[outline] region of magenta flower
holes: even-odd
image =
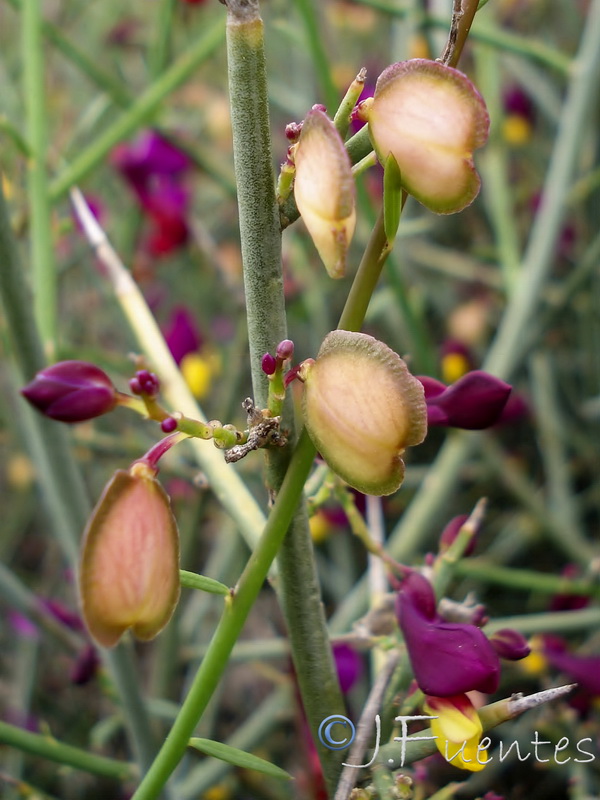
[[[600,655],[579,655],[569,652],[564,641],[558,637],[546,636],[544,642],[544,654],[550,665],[567,676],[569,680],[576,682],[581,690],[593,696],[600,696]]]
[[[412,571],[404,581],[396,599],[396,612],[415,677],[420,689],[426,694],[437,697],[448,697],[476,690],[492,694],[498,687],[500,672],[499,657],[487,638],[480,629],[471,624],[446,622],[437,614],[434,590],[425,577]]]
[[[340,684],[340,688],[344,694],[348,693],[361,677],[364,670],[364,664],[361,655],[350,645],[344,642],[338,642],[333,645],[333,654]]]
[[[460,428],[468,430],[480,430],[492,426],[499,420],[513,388],[500,379],[480,370],[476,370],[466,374],[449,387],[430,377],[422,376],[418,378],[424,387],[427,406],[428,425]]]
[[[202,336],[193,316],[187,308],[183,306],[174,308],[164,334],[165,339],[173,357],[178,365],[180,365],[185,356],[191,353],[196,353],[201,349],[203,342]]]
[[[71,360],[57,363],[40,371],[30,383],[21,390],[21,394],[39,411],[49,418],[66,423],[75,423],[88,420],[113,410],[117,402],[117,392],[110,379],[99,367],[83,361]]]
[[[455,517],[447,524],[443,530],[439,540],[439,546],[440,552],[445,552],[453,543],[457,537],[461,529],[468,519],[470,515],[464,514]],[[476,536],[472,536],[470,541],[463,555],[468,556],[472,554],[476,545]]]
[[[156,256],[166,255],[184,244],[190,235],[187,217],[189,206],[189,192],[183,181],[191,163],[187,155],[156,132],[150,130],[143,132],[134,143],[122,143],[114,149],[111,161],[130,186],[151,224],[150,233],[145,246],[150,254]]]

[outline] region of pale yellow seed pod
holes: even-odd
[[[309,360],[302,365],[299,376],[304,381],[303,410],[306,428],[317,449],[332,469],[352,487],[367,494],[386,495],[398,490],[404,476],[404,464],[401,457],[406,447],[417,445],[423,441],[427,430],[427,414],[423,386],[409,371],[404,361],[385,344],[366,334],[335,330],[325,338],[316,360]]]
[[[84,620],[92,637],[103,647],[113,647],[126,630],[131,628],[137,639],[148,640],[154,638],[170,619],[178,601],[180,589],[179,572],[179,538],[176,522],[171,510],[169,498],[155,478],[154,470],[142,462],[136,462],[129,471],[118,470],[107,485],[88,523],[84,536],[79,578],[80,595]]]
[[[445,214],[460,211],[474,200],[480,190],[480,180],[474,165],[473,151],[486,143],[489,131],[489,116],[483,99],[469,79],[458,70],[428,59],[415,59],[390,65],[379,77],[373,99],[367,110],[370,136],[379,159],[384,163],[391,151],[400,169],[403,188],[432,211]]]
[[[294,154],[296,173],[294,188],[296,204],[329,275],[334,278],[340,278],[345,274],[347,252],[354,232],[356,219],[355,206],[355,189],[350,160],[340,135],[325,113],[319,110],[311,110],[304,121],[300,138]]]

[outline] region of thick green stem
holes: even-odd
[[[254,398],[260,408],[268,404],[268,382],[260,366],[264,352],[274,353],[278,343],[287,337],[281,256],[281,239],[271,144],[263,31],[258,2],[240,2],[229,0],[227,31],[229,84],[241,241]],[[343,713],[344,708],[331,651],[306,513],[300,502],[282,544],[278,560],[279,576],[277,585],[287,623],[293,658],[303,704],[311,728],[315,733],[325,713]],[[290,447],[267,454],[267,481],[271,490],[279,491],[290,460]],[[315,737],[328,789],[333,793],[339,774],[340,762],[333,752],[323,747]],[[291,441],[294,435],[290,398],[284,404],[284,425]],[[306,450],[309,455],[302,467],[307,475],[314,455],[308,442]]]
[[[31,255],[34,295],[34,308],[36,320],[45,351],[51,356],[55,352],[57,335],[56,286],[56,270],[54,261],[51,228],[51,209],[48,196],[48,180],[46,163],[47,141],[46,95],[44,73],[44,51],[42,41],[42,19],[41,0],[23,0],[23,72],[26,115],[26,133],[29,149],[28,168],[27,172],[31,237]]]
[[[257,2],[240,3],[228,2],[227,40],[229,89],[242,256],[254,400],[262,409],[267,405],[268,381],[261,368],[261,358],[267,352],[274,352],[276,345],[287,335],[281,263],[281,243],[272,156],[262,22]]]

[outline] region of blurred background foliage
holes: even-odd
[[[450,518],[469,511],[481,496],[489,498],[488,515],[478,543],[481,571],[465,566],[452,591],[459,600],[471,589],[493,617],[547,612],[550,593],[532,584],[515,586],[498,566],[559,576],[569,564],[576,576],[596,581],[600,490],[598,448],[600,439],[599,122],[597,101],[586,119],[573,184],[551,187],[564,195],[565,209],[550,269],[522,342],[526,351],[511,379],[520,404],[511,422],[481,435],[480,444],[463,465],[456,490],[422,535],[417,564]],[[491,140],[477,158],[484,188],[475,203],[459,216],[437,217],[412,201],[407,204],[396,246],[370,307],[365,328],[409,360],[412,371],[452,382],[468,369],[481,366],[510,296],[520,289],[520,269],[563,114],[565,93],[590,5],[583,0],[490,0],[477,16],[461,66],[484,94],[491,116]],[[224,49],[221,45],[149,114],[140,117],[132,134],[99,156],[78,182],[123,261],[129,266],[163,330],[176,342],[175,322],[184,318],[192,344],[184,369],[208,417],[245,425],[240,403],[250,389]],[[0,451],[2,506],[0,605],[0,708],[4,720],[118,757],[129,758],[113,690],[101,671],[81,686],[72,681],[86,647],[71,575],[50,532],[36,485],[36,467],[25,450],[10,367],[2,370]],[[51,192],[67,167],[89,151],[146,90],[225,13],[217,2],[49,0],[43,4],[45,85]],[[278,163],[286,156],[285,124],[301,120],[314,103],[324,103],[330,112],[360,68],[368,68],[367,90],[389,62],[441,53],[449,14],[446,3],[392,0],[268,0],[261,5],[266,27],[274,151]],[[294,697],[281,613],[267,589],[247,625],[248,650],[240,650],[198,734],[224,740],[250,720],[249,747],[298,776],[292,790],[240,771],[193,772],[198,759],[190,755],[181,772],[182,798],[317,797],[310,775],[310,752]],[[84,358],[103,366],[123,390],[132,372],[133,341],[100,265],[77,227],[63,190],[53,206],[51,232],[58,273],[59,343],[56,358]],[[182,566],[234,585],[248,553],[228,518],[204,487],[191,458],[182,447],[166,461],[160,475],[172,498],[183,536]],[[140,675],[159,733],[163,731],[215,626],[221,600],[207,595],[185,593],[176,620],[155,643],[138,647]],[[2,0],[0,7],[0,168],[24,267],[28,273],[25,117],[21,2]],[[336,325],[352,277],[330,281],[300,221],[284,233],[284,270],[289,329],[298,360],[315,355],[323,336]],[[96,498],[109,475],[143,453],[156,439],[157,429],[122,412],[72,429],[73,446],[91,497]],[[127,796],[127,787],[5,748],[0,753],[2,797],[118,798]],[[508,762],[471,778],[463,796],[476,797],[491,789],[510,798],[598,796],[597,764],[561,768]],[[332,506],[312,519],[326,612],[333,616],[366,570],[366,554]],[[411,454],[405,487],[382,504],[384,531],[393,531],[449,433],[437,429]],[[186,167],[170,175],[140,156],[146,195],[141,198],[122,164],[152,130],[188,158]],[[352,275],[381,202],[381,175],[377,167],[359,178],[359,222],[349,261]],[[579,718],[565,706],[536,719],[548,729],[584,732],[598,745],[598,724],[591,705]],[[558,673],[541,657],[527,674],[517,665],[507,672],[506,691],[526,691],[558,680]],[[597,620],[567,627],[569,647],[587,655],[598,653]],[[27,623],[11,589],[10,575],[44,603],[44,613]],[[258,455],[239,463],[239,471],[266,509]],[[366,670],[349,697],[350,716],[357,717],[368,688]],[[255,711],[263,701],[271,704],[260,725]],[[433,769],[423,785],[434,791],[437,776]],[[159,207],[171,191],[172,206]]]

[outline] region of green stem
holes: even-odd
[[[239,6],[247,7],[243,16],[236,12],[237,2],[229,2],[227,28],[228,72],[234,157],[238,199],[239,219],[252,379],[254,399],[258,407],[266,408],[268,400],[268,381],[261,368],[262,356],[267,352],[274,352],[277,344],[287,336],[281,262],[281,239],[276,199],[270,130],[263,35],[263,25],[256,0]],[[248,8],[252,8],[255,13],[249,17]]]
[[[170,44],[176,0],[160,0],[157,12],[157,19],[155,29],[155,40],[151,51],[149,55],[149,71],[152,78],[156,79],[163,71],[168,61]]]
[[[583,580],[572,580],[550,574],[546,574],[524,569],[520,569],[497,566],[482,559],[463,559],[452,566],[452,572],[457,576],[469,578],[485,583],[502,586],[508,588],[520,589],[527,592],[537,592],[550,595],[561,594],[587,596],[600,598],[600,586]]]
[[[30,153],[27,165],[28,190],[31,233],[31,255],[34,295],[34,311],[44,349],[51,357],[54,353],[57,345],[56,275],[51,228],[51,209],[48,196],[48,180],[46,164],[47,148],[47,130],[44,55],[42,40],[42,19],[41,0],[23,0],[23,21],[22,58],[26,117],[26,135]]]
[[[290,525],[314,456],[314,447],[305,433],[300,438],[295,453],[260,540],[244,570],[233,595],[226,603],[224,612],[207,651],[169,735],[151,767],[131,800],[154,800],[185,753],[190,738],[219,681],[225,665],[247,617],[262,587],[270,566]]]
[[[197,67],[210,56],[221,43],[223,38],[223,25],[220,18],[217,23],[208,28],[195,44],[176,61],[153,83],[148,87],[121,117],[102,133],[66,167],[50,187],[50,198],[54,201],[60,198],[94,169],[105,157],[116,144],[130,135],[153,115],[166,97],[188,79]]]
[[[315,4],[312,0],[294,0],[295,5],[303,21],[306,33],[311,60],[317,74],[325,106],[326,106],[331,116],[339,101],[339,95],[332,78],[329,61],[321,33],[323,29],[323,20],[319,18],[318,13],[322,8],[320,3]]]
[[[133,800],[154,800],[183,756],[196,725],[215,689],[247,616],[261,589],[271,563],[280,548],[295,515],[297,506],[314,459],[315,449],[306,431],[302,431],[262,535],[246,566],[233,596],[226,604],[225,610],[192,684],[189,693],[159,754],[134,795]],[[360,327],[365,308],[364,297],[355,296],[353,302],[358,303],[363,312],[355,312],[352,304],[346,306],[346,316],[355,326]],[[372,246],[368,262],[380,268],[381,254]],[[322,708],[318,714],[332,713],[331,707]],[[363,274],[361,279],[365,288],[370,283]],[[381,248],[388,243],[379,239]],[[330,768],[330,762],[325,762],[325,769]]]
[[[129,781],[137,775],[134,765],[94,754],[63,743],[46,734],[38,734],[30,732],[4,722],[0,721],[0,742],[31,754],[96,775],[124,782]]]
[[[371,297],[379,278],[388,252],[387,247],[387,239],[384,228],[384,216],[383,209],[381,209],[364,254],[359,266],[338,324],[338,328],[351,331],[360,331]]]
[[[281,256],[281,239],[271,144],[263,31],[258,2],[240,2],[229,0],[227,31],[229,90],[231,106],[234,158],[237,187],[249,342],[254,399],[260,408],[268,404],[268,381],[260,366],[264,352],[274,353],[279,342],[287,337]],[[315,734],[326,710],[330,713],[343,713],[344,708],[336,673],[323,610],[310,533],[302,502],[295,512],[278,557],[279,576],[277,585],[287,624],[294,663],[304,709],[311,728]],[[272,491],[279,491],[290,460],[290,447],[267,453],[267,482]],[[331,751],[324,748],[315,736],[326,782],[333,793],[340,769],[340,762]],[[288,396],[283,408],[284,425],[292,442],[294,436],[291,400]],[[308,474],[314,455],[311,447],[307,447],[308,458],[301,468]],[[299,497],[292,504],[297,508]]]
[[[71,194],[76,213],[94,250],[106,268],[106,273],[125,317],[144,355],[153,366],[161,381],[161,393],[170,408],[190,418],[205,422],[206,418],[198,405],[172,356],[158,325],[142,293],[129,272],[123,264],[104,233],[91,213],[80,192],[74,189]],[[197,460],[208,479],[214,495],[235,521],[252,550],[255,545],[264,526],[265,520],[260,508],[243,481],[232,466],[225,463],[222,452],[216,450],[212,444],[199,439],[191,439],[188,446],[193,448]]]
[[[562,53],[555,47],[549,46],[538,40],[521,36],[501,29],[496,26],[478,21],[476,25],[469,33],[471,40],[485,43],[503,51],[517,54],[536,61],[555,70],[563,75],[567,75],[571,67],[571,59]],[[410,13],[411,9],[405,6],[401,7],[395,4],[395,0],[354,0],[356,2],[394,16],[405,17]],[[422,18],[423,26],[448,29],[448,17],[424,14]]]

